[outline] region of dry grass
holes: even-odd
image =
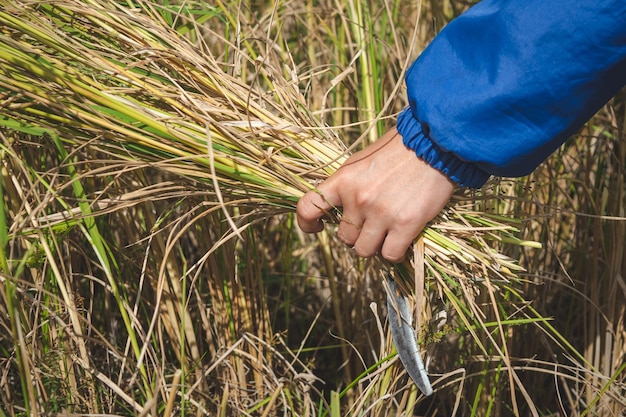
[[[100,0],[87,2],[65,1],[52,5],[2,0],[0,24],[0,85],[2,176],[0,183],[0,279],[1,415],[77,414],[154,415],[388,415],[392,413],[431,415],[620,415],[624,410],[624,191],[623,102],[618,100],[599,114],[582,134],[528,179],[495,183],[478,195],[460,195],[424,233],[424,264],[416,256],[417,271],[426,270],[426,291],[417,286],[418,313],[436,395],[428,400],[420,396],[400,367],[387,332],[379,260],[361,260],[326,233],[314,238],[299,233],[290,214],[299,195],[335,170],[349,148],[362,146],[394,121],[381,118],[403,107],[401,73],[432,34],[426,21],[446,19],[464,7],[456,2],[424,5],[423,15],[399,3],[278,2],[273,4],[158,5],[142,1],[124,5]],[[545,243],[543,251],[524,244],[520,238]]]

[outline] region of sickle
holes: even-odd
[[[421,357],[415,336],[415,331],[412,325],[412,316],[407,298],[401,292],[391,275],[388,275],[387,280],[388,288],[385,286],[387,290],[387,302],[388,318],[392,337],[401,361],[410,377],[425,396],[431,395],[433,391]]]

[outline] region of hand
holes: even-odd
[[[310,191],[299,200],[296,211],[299,227],[305,232],[312,233],[321,231],[324,226],[322,219],[325,213],[337,207],[343,207],[343,212],[337,233],[340,240],[353,248],[359,256],[370,257],[379,252],[388,261],[399,262],[404,259],[407,249],[429,221],[435,217],[450,199],[456,185],[442,173],[418,158],[413,150],[406,148],[399,133],[394,128],[383,135],[378,141],[350,157],[339,170],[317,187],[317,191]]]

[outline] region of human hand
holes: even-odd
[[[334,174],[317,187],[317,191],[310,191],[299,200],[296,212],[299,226],[304,232],[313,233],[321,231],[325,227],[321,217],[334,208],[343,207],[343,212],[337,234],[340,240],[353,248],[359,256],[369,257],[379,253],[388,261],[399,262],[403,260],[408,248],[427,223],[435,217],[450,199],[456,185],[442,173],[418,158],[413,150],[406,148],[399,133],[395,128],[385,133],[380,139],[365,149],[352,155]]]

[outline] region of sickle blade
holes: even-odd
[[[412,316],[407,299],[400,292],[394,280],[390,277],[386,279],[388,284],[387,297],[388,316],[392,337],[401,361],[410,377],[425,396],[431,395],[433,391],[421,357],[415,336],[415,331],[412,326]]]

